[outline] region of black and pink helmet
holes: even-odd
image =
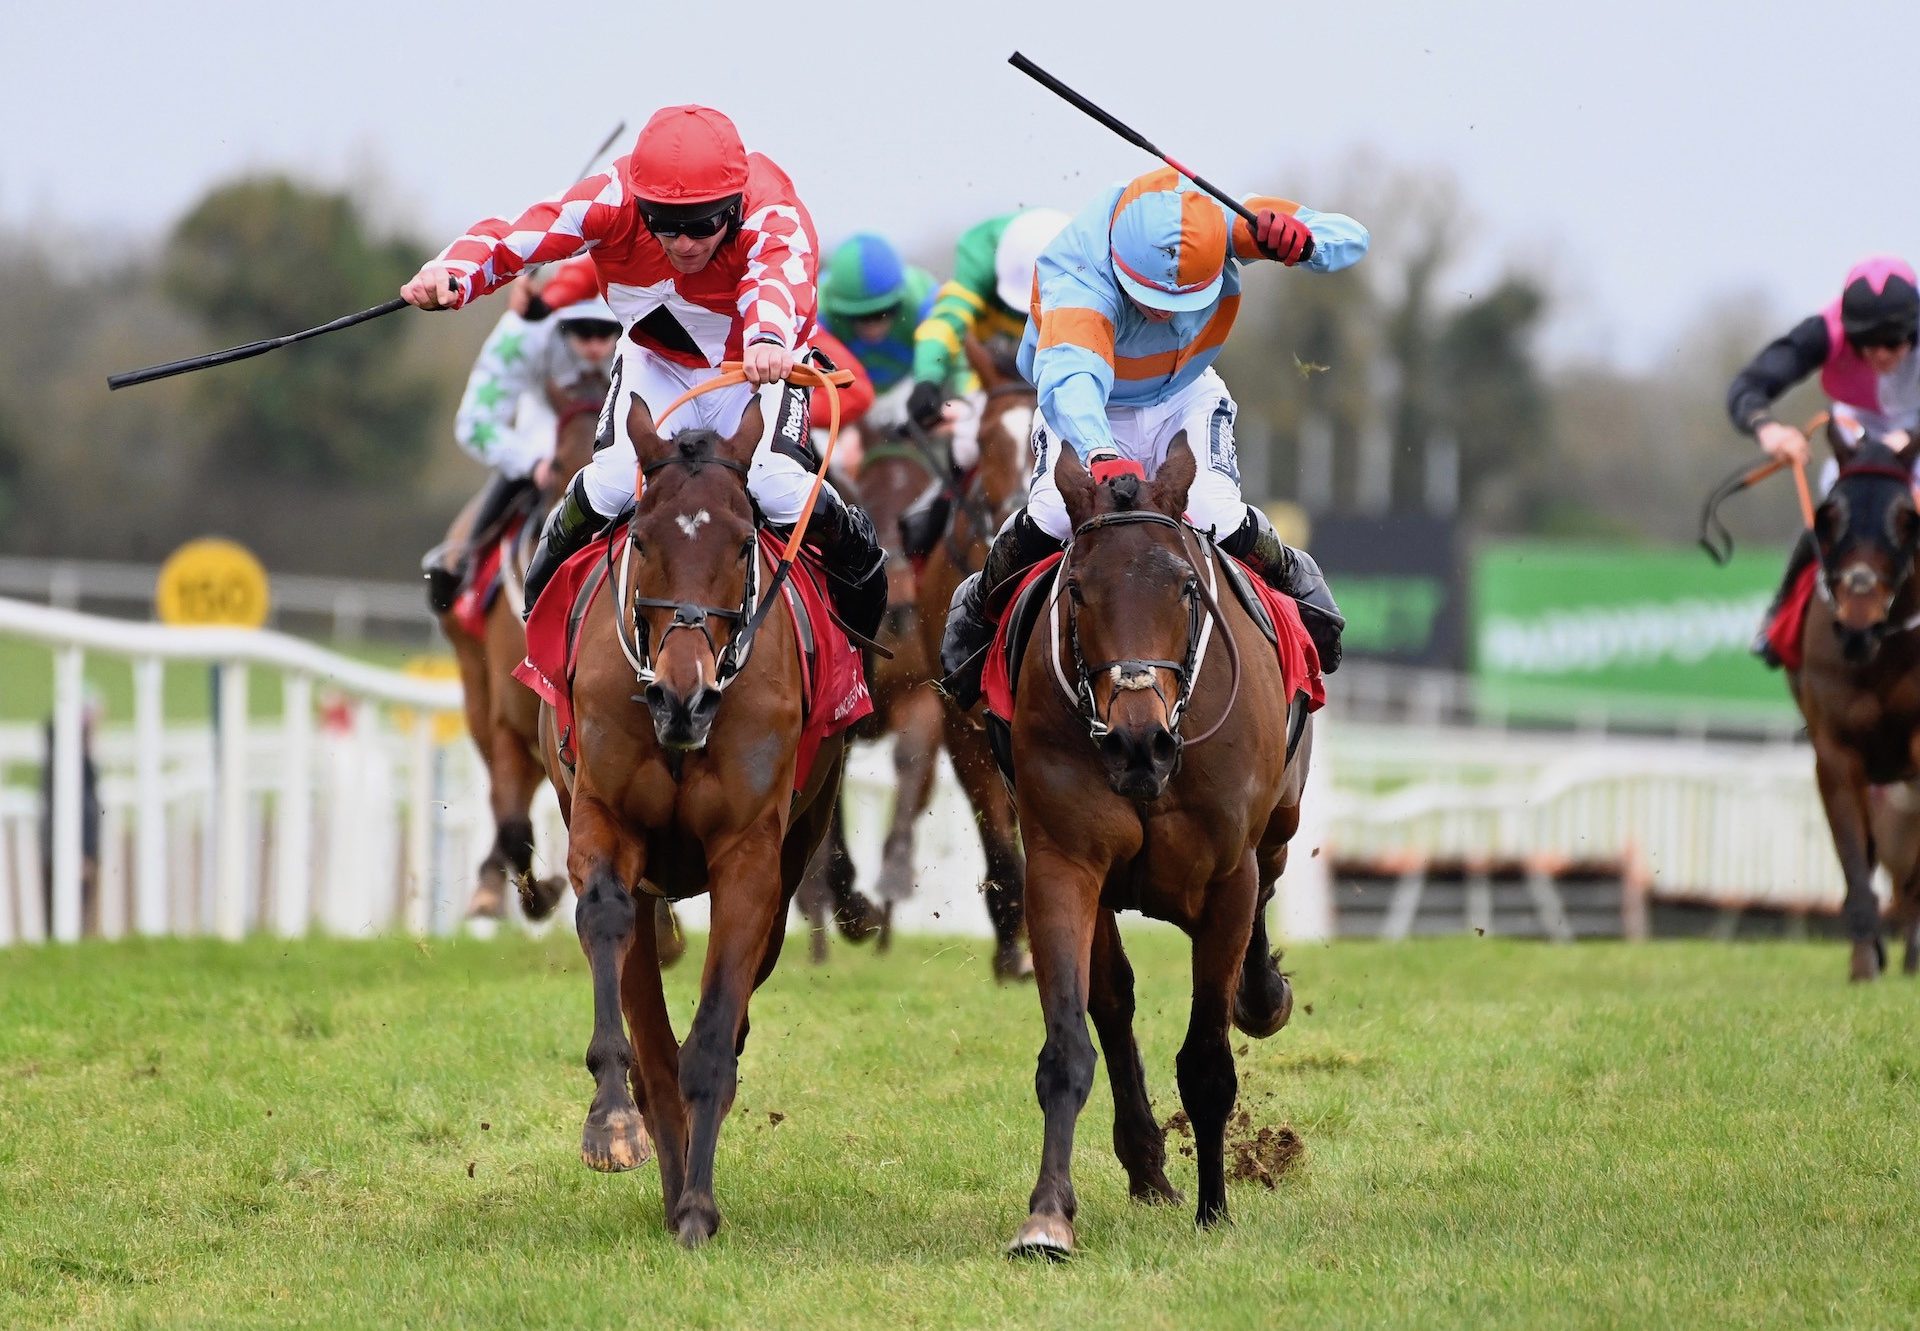
[[[1892,256],[1876,256],[1857,265],[1849,272],[1840,303],[1840,321],[1847,339],[1856,346],[1896,346],[1913,342],[1920,331],[1920,289],[1916,289],[1915,274],[1910,265]]]

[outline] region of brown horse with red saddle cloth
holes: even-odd
[[[517,676],[541,693],[548,761],[570,826],[569,872],[579,899],[575,923],[593,978],[594,1024],[586,1062],[597,1084],[582,1132],[582,1156],[593,1169],[618,1172],[642,1164],[658,1146],[666,1220],[684,1245],[698,1245],[715,1233],[714,1164],[719,1128],[734,1099],[751,993],[773,971],[791,896],[829,824],[840,783],[845,730],[870,708],[857,654],[829,615],[823,588],[798,556],[813,496],[776,560],[747,490],[748,465],[764,427],[757,401],[729,439],[701,429],[663,438],[638,402],[628,421],[642,475],[630,521],[575,555],[548,584],[529,623],[529,657]],[[705,892],[712,917],[697,1009],[684,1046],[676,1042],[662,987],[655,931],[641,926],[637,897],[677,899]],[[695,389],[695,393],[741,381],[736,367]],[[818,385],[828,377],[804,366],[795,373]]]
[[[1905,971],[1920,971],[1920,863],[1909,836],[1894,835],[1887,821],[1906,812],[1907,803],[1876,800],[1876,788],[1920,780],[1920,587],[1912,577],[1920,533],[1912,476],[1920,439],[1852,438],[1837,420],[1827,427],[1840,470],[1833,486],[1814,512],[1807,537],[1812,557],[1769,629],[1768,638],[1783,663],[1813,746],[1818,787],[1847,887],[1842,912],[1851,941],[1850,978],[1874,980],[1886,964],[1881,908],[1871,885],[1875,864],[1884,861],[1894,881],[1894,920],[1906,939]]]
[[[1224,1132],[1238,1090],[1228,1025],[1259,1038],[1275,1033],[1291,1015],[1292,990],[1267,952],[1263,914],[1298,823],[1311,746],[1309,713],[1323,698],[1317,656],[1291,599],[1272,592],[1182,520],[1196,464],[1182,435],[1150,483],[1135,463],[1114,463],[1096,484],[1072,449],[1064,449],[1054,474],[1074,529],[1066,551],[1030,574],[1009,606],[987,670],[988,706],[1011,714],[1009,758],[1027,854],[1027,922],[1046,1031],[1035,1082],[1045,1121],[1042,1169],[1010,1254],[1064,1257],[1074,1245],[1071,1157],[1076,1120],[1091,1090],[1095,1053],[1085,1025],[1090,1016],[1106,1053],[1115,1107],[1114,1146],[1136,1201],[1178,1201],[1165,1173],[1164,1133],[1154,1115],[1133,1030],[1133,977],[1117,928],[1117,912],[1130,909],[1177,925],[1192,938],[1193,1007],[1176,1066],[1181,1099],[1192,1125],[1199,1172],[1198,1225],[1226,1219]]]

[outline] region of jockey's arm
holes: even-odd
[[[604,230],[616,217],[625,196],[617,177],[603,172],[583,180],[562,194],[535,204],[513,221],[498,218],[482,219],[425,266],[400,292],[411,303],[423,309],[457,308],[506,284],[531,265],[555,262],[581,253],[598,243]]]
[[[456,416],[455,439],[465,452],[512,480],[529,475],[547,452],[551,441],[529,437],[529,432],[519,427],[517,419],[522,396],[533,388],[539,358],[532,344],[541,334],[517,315],[505,314],[487,340],[471,372]]]
[[[1770,410],[1773,402],[1802,380],[1822,368],[1830,352],[1830,340],[1825,320],[1819,314],[1806,318],[1781,337],[1768,344],[1734,377],[1727,394],[1727,411],[1734,427],[1742,433],[1757,435],[1761,427],[1772,421]]]
[[[1094,455],[1116,451],[1105,409],[1114,384],[1112,319],[1103,310],[1080,304],[1059,304],[1043,309],[1032,367],[1041,412],[1048,424],[1073,447],[1083,461]]]
[[[1365,256],[1370,244],[1370,234],[1365,226],[1346,215],[1315,210],[1289,200],[1272,196],[1250,196],[1242,202],[1253,212],[1269,210],[1294,216],[1313,236],[1313,254],[1298,266],[1320,273],[1336,272],[1351,266]],[[1256,241],[1253,229],[1235,213],[1232,217],[1231,251],[1237,260],[1247,262],[1269,258]]]
[[[939,288],[932,307],[915,329],[912,376],[917,383],[930,383],[942,388],[949,387],[957,370],[965,366],[962,348],[994,295],[997,284],[995,261],[997,241],[1005,227],[988,222],[969,229],[956,243],[953,277]]]
[[[790,370],[801,330],[810,325],[816,308],[817,259],[798,202],[778,201],[764,204],[743,220],[741,230],[747,246],[746,265],[736,293],[744,361],[749,382],[762,383],[785,377]]]

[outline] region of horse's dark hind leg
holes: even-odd
[[[651,1156],[651,1143],[628,1079],[634,1053],[622,1025],[622,970],[634,940],[638,910],[619,870],[627,868],[633,881],[638,881],[638,848],[623,847],[609,815],[596,801],[576,797],[570,834],[569,869],[580,897],[575,929],[591,969],[595,1023],[585,1062],[597,1085],[582,1132],[582,1158],[593,1169],[612,1172],[634,1168]]]
[[[1254,1038],[1265,1039],[1276,1033],[1288,1023],[1294,1000],[1290,983],[1280,970],[1278,954],[1270,950],[1266,914],[1274,890],[1270,879],[1261,887],[1248,946],[1242,964],[1233,1004],[1233,1022],[1236,1028]]]
[[[837,801],[824,850],[824,881],[831,899],[833,919],[843,938],[851,942],[862,942],[878,933],[885,922],[885,915],[875,903],[857,889],[855,868],[845,837],[844,815]]]
[[[947,747],[957,776],[973,810],[987,868],[983,885],[987,909],[996,939],[993,969],[996,979],[1004,981],[1031,977],[1034,967],[1019,941],[1024,921],[1026,866],[1019,842],[1015,814],[1011,800],[997,772],[984,734],[968,725],[963,717],[949,715],[946,727]]]
[[[1027,1218],[1008,1247],[1008,1255],[1062,1258],[1072,1253],[1077,1202],[1071,1178],[1072,1149],[1077,1119],[1090,1093],[1096,1056],[1087,1028],[1086,993],[1100,884],[1086,867],[1050,850],[1037,854],[1032,862],[1034,879],[1044,883],[1044,891],[1030,901],[1029,929],[1046,1035],[1036,1066],[1035,1089],[1044,1117],[1043,1157]]]
[[[1193,1002],[1187,1036],[1175,1059],[1182,1101],[1192,1125],[1199,1177],[1196,1224],[1204,1228],[1227,1218],[1224,1155],[1225,1131],[1237,1093],[1237,1079],[1228,1031],[1229,1009],[1235,984],[1246,955],[1257,893],[1255,860],[1250,854],[1235,873],[1210,887],[1205,911],[1193,935],[1192,962]]]
[[[1116,1156],[1128,1174],[1130,1195],[1138,1202],[1180,1202],[1180,1195],[1165,1178],[1165,1135],[1153,1113],[1143,1065],[1134,1034],[1134,974],[1124,950],[1113,911],[1100,910],[1092,946],[1088,1009],[1107,1063],[1114,1104],[1113,1142]]]
[[[896,793],[876,889],[885,916],[878,940],[878,950],[885,950],[890,941],[892,905],[912,897],[915,884],[913,857],[915,824],[928,805],[936,768],[943,724],[944,702],[930,690],[920,689],[895,704],[905,714],[896,729],[892,756],[896,780]]]
[[[1886,963],[1880,905],[1871,885],[1876,859],[1868,803],[1868,782],[1860,756],[1837,745],[1823,743],[1815,736],[1816,776],[1846,886],[1842,914],[1852,943],[1849,972],[1851,981],[1868,981],[1878,978]]]

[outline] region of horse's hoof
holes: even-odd
[[[1016,945],[1003,947],[997,950],[993,959],[993,972],[997,981],[1010,982],[1031,979],[1034,973],[1030,955]]]
[[[692,1249],[702,1246],[714,1236],[719,1226],[718,1209],[711,1203],[696,1204],[683,1202],[680,1208],[676,1229],[677,1240],[683,1248]]]
[[[498,920],[503,916],[505,897],[505,876],[496,877],[493,873],[486,873],[476,886],[467,904],[465,916],[466,920]]]
[[[595,1110],[589,1113],[582,1132],[581,1155],[587,1166],[599,1172],[614,1173],[634,1169],[652,1158],[653,1146],[642,1116],[637,1108],[627,1107],[604,1112]]]
[[[847,903],[834,911],[833,918],[843,938],[852,943],[863,942],[880,932],[884,922],[881,910],[862,894],[850,891]]]
[[[910,855],[901,853],[885,855],[876,881],[875,890],[880,900],[890,908],[892,903],[911,898],[915,887],[915,877]]]
[[[1853,944],[1850,961],[1849,977],[1852,982],[1864,982],[1876,980],[1885,966],[1884,947],[1878,940],[1859,940]]]
[[[567,879],[556,877],[536,879],[530,877],[519,884],[519,897],[523,912],[528,919],[536,922],[548,918],[557,906],[568,886]]]
[[[1230,1219],[1224,1200],[1217,1206],[1202,1205],[1196,1212],[1195,1223],[1197,1228],[1204,1230],[1228,1223]]]
[[[888,901],[882,908],[882,923],[875,940],[875,950],[877,954],[884,954],[890,951],[892,939],[893,901]]]
[[[1233,1025],[1243,1033],[1255,1039],[1269,1038],[1287,1025],[1292,1011],[1293,997],[1291,986],[1285,976],[1273,971],[1251,986],[1244,982],[1236,991],[1233,1003]],[[1257,991],[1249,995],[1249,988]]]
[[[1004,1251],[1009,1259],[1029,1259],[1042,1258],[1054,1262],[1064,1261],[1072,1256],[1074,1249],[1074,1232],[1072,1224],[1063,1217],[1051,1215],[1030,1215],[1013,1240]]]
[[[1161,1176],[1130,1182],[1130,1197],[1134,1202],[1148,1206],[1178,1205],[1184,1202],[1184,1195]]]

